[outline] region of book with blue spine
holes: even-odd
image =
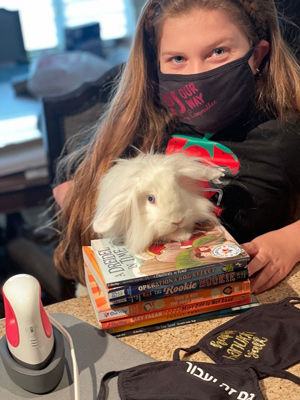
[[[166,298],[159,300],[143,302],[133,305],[111,309],[103,294],[97,284],[87,265],[84,262],[86,284],[96,317],[102,330],[113,329],[127,330],[137,327],[143,327],[163,322],[165,323],[182,318],[214,311],[248,304],[251,302],[250,287],[250,282],[248,281],[206,289],[196,292],[192,292],[188,295],[180,295]]]
[[[231,265],[233,264],[220,265],[210,268],[205,268],[198,271],[187,272],[183,272],[176,275],[163,278],[158,278],[150,281],[134,283],[113,288],[108,288],[105,283],[101,270],[97,262],[95,253],[90,246],[83,246],[83,258],[88,267],[93,274],[98,285],[101,289],[111,307],[119,306],[123,304],[135,303],[143,301],[181,294],[214,286],[229,283],[244,281],[248,278],[248,270],[246,261],[240,265]]]
[[[194,310],[202,311],[202,309],[210,307],[217,307],[230,304],[241,301],[246,304],[250,299],[250,282],[249,280],[227,284],[200,290],[159,299],[141,301],[137,303],[124,305],[113,308],[109,304],[86,263],[84,263],[86,286],[93,305],[96,317],[101,324],[109,320],[122,320],[132,316],[149,315],[163,311],[165,315],[179,314],[177,312],[188,312]],[[134,322],[131,319],[130,323]]]

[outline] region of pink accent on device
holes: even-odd
[[[52,334],[52,326],[51,324],[48,316],[44,309],[41,299],[40,301],[40,311],[42,323],[44,330],[45,333],[48,338],[50,338]]]
[[[2,290],[2,293],[5,307],[6,329],[6,333],[7,339],[11,346],[16,347],[19,345],[20,340],[19,329],[16,316],[15,315],[14,311],[10,303],[7,299],[5,295]]]

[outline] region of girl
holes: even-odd
[[[291,200],[300,189],[300,150],[299,123],[300,98],[299,65],[281,37],[274,0],[148,0],[139,20],[130,56],[113,99],[89,143],[63,159],[58,165],[58,184],[64,179],[71,181],[57,187],[55,193],[62,205],[59,221],[62,230],[60,243],[55,254],[55,262],[60,274],[84,283],[84,273],[80,246],[89,244],[94,235],[90,226],[95,208],[99,180],[117,157],[134,155],[131,144],[147,152],[153,144],[155,149],[171,151],[181,141],[196,141],[201,156],[211,157],[214,163],[218,154],[226,174],[223,184],[223,196],[220,210],[222,223],[243,246],[252,259],[249,265],[253,292],[261,292],[273,286],[286,276],[300,258],[298,239],[300,232],[300,222],[290,223]],[[61,194],[67,190],[67,197]],[[174,134],[179,136],[170,140]]]

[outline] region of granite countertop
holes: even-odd
[[[201,338],[207,333],[216,327],[233,317],[226,317],[173,328],[165,329],[160,331],[140,334],[118,339],[150,356],[157,360],[172,360],[172,355],[174,350],[179,347],[185,348],[195,344]],[[89,297],[85,296],[45,307],[48,313],[67,313],[95,326],[99,326],[98,325]],[[300,264],[298,264],[284,281],[283,281],[274,288],[257,296],[258,300],[263,304],[278,301],[291,296],[300,297]],[[277,378],[266,378],[259,383],[266,400],[300,400],[300,387],[290,381]],[[190,360],[206,362],[212,362],[210,358],[202,353],[197,353],[187,358]],[[291,372],[300,377],[300,363],[288,369]],[[4,333],[4,320],[0,320],[0,338]],[[294,339],[300,342],[300,337]]]

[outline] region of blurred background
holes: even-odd
[[[55,51],[65,49],[67,44],[66,29],[85,25],[98,23],[101,29],[100,36],[105,46],[111,48],[116,40],[123,38],[131,38],[134,32],[136,21],[141,9],[145,1],[139,0],[36,0],[0,0],[0,7],[9,10],[18,10],[20,18],[25,49],[29,60],[33,58],[41,51],[46,49]]]
[[[127,61],[136,23],[145,0],[0,0],[0,288],[7,278],[17,273],[29,273],[37,277],[41,284],[44,305],[74,297],[74,283],[61,278],[55,270],[52,259],[56,241],[56,235],[43,228],[51,216],[48,211],[51,204],[54,159],[61,150],[70,126],[72,133],[68,132],[69,136],[89,122],[94,122],[100,112],[100,104],[105,103],[108,92],[98,94],[103,82],[99,80],[106,72]],[[94,83],[90,93],[80,89],[87,82]],[[0,318],[4,316],[2,298],[0,294]],[[45,117],[45,99],[49,99],[48,116]],[[65,114],[58,114],[64,105]],[[53,153],[50,141],[56,145]],[[97,112],[90,113],[93,105]],[[76,104],[72,103],[74,98],[78,99]],[[104,82],[109,81],[106,75]]]
[[[68,138],[83,129],[96,122],[109,98],[112,85],[128,58],[137,21],[146,0],[0,0],[0,288],[7,278],[17,273],[28,273],[34,275],[41,284],[43,301],[45,305],[71,298],[75,295],[75,283],[58,275],[53,263],[53,254],[60,233],[44,227],[53,215],[51,209],[55,162]],[[283,16],[279,21],[283,33],[293,52],[299,57],[300,42],[299,38],[300,0],[276,0],[276,5]],[[2,298],[0,292],[0,318],[4,316]]]

